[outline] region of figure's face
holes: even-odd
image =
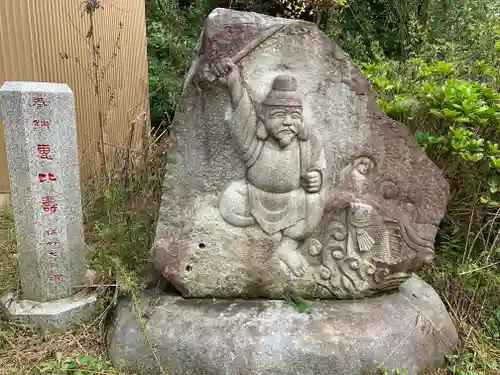
[[[370,172],[373,167],[374,166],[372,161],[370,159],[366,158],[362,158],[358,164],[356,168],[361,174],[366,175]]]
[[[264,125],[267,131],[273,138],[279,142],[280,147],[284,148],[288,146],[296,136],[302,124],[302,107],[271,106],[267,106],[264,110]]]
[[[368,171],[368,166],[366,164],[362,163],[360,163],[357,168],[358,170],[361,174],[366,175]]]

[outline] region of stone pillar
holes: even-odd
[[[91,314],[95,305],[96,295],[77,293],[77,287],[84,284],[86,267],[77,143],[77,130],[74,99],[71,89],[66,84],[21,82],[6,82],[0,89],[0,105],[3,118],[14,216],[15,220],[21,288],[16,298],[13,293],[3,297],[0,304],[11,318],[17,318],[45,329],[63,329],[74,323],[78,323]]]

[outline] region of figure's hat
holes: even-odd
[[[275,78],[273,82],[272,87],[262,104],[266,105],[279,106],[302,106],[302,102],[297,92],[297,81],[293,76],[286,74],[283,75],[279,75]]]

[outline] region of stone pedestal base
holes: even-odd
[[[14,294],[11,293],[4,296],[0,299],[0,308],[6,315],[8,319],[15,320],[25,324],[33,325],[37,328],[52,331],[61,331],[70,328],[72,325],[86,322],[95,312],[97,298],[97,294],[77,294],[71,297],[59,300],[47,302],[38,302],[26,300],[18,300]]]
[[[261,300],[236,300],[188,299],[167,295],[143,295],[140,313],[146,324],[149,342],[145,340],[139,324],[137,312],[132,308],[130,300],[123,300],[118,304],[108,336],[109,354],[114,365],[133,372],[140,371],[145,375],[159,374],[151,349],[152,345],[163,367],[169,375],[332,375],[364,375],[383,367],[388,373],[398,370],[409,375],[416,375],[420,370],[437,367],[443,364],[445,355],[450,353],[458,340],[456,329],[437,293],[427,284],[417,277],[413,277],[402,285],[398,292],[370,299],[353,301],[311,301],[312,313],[301,313],[283,301]]]

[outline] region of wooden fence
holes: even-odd
[[[149,114],[147,51],[145,5],[143,0],[0,0],[0,86],[6,81],[32,81],[66,83],[71,87],[75,96],[78,125],[79,155],[82,180],[94,177],[96,168],[101,167],[103,154],[109,171],[119,161],[124,149],[131,147],[136,151],[140,149],[143,131],[147,131]],[[2,124],[0,122],[0,194],[9,194],[9,180]]]

